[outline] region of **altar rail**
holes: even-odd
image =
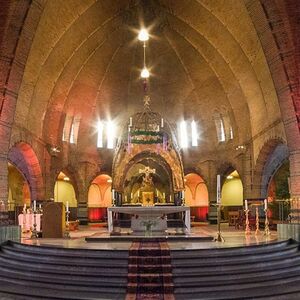
[[[8,240],[19,241],[20,241],[21,237],[21,228],[20,226],[12,225],[2,225],[4,226],[0,226],[0,244]]]

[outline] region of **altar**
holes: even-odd
[[[166,215],[183,212],[185,213],[184,221],[186,230],[189,234],[190,230],[190,207],[184,206],[136,206],[130,207],[128,206],[124,207],[120,207],[111,207],[107,208],[108,222],[108,230],[110,234],[113,230],[113,213],[119,213],[128,214],[133,216],[131,223],[132,228],[134,229],[138,226],[142,227],[147,225],[147,222],[152,222],[154,227],[157,226],[163,227],[167,226],[162,223],[167,220]]]

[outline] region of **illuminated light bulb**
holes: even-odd
[[[150,74],[147,68],[144,68],[141,72],[141,77],[144,78],[149,78]]]
[[[146,29],[141,29],[139,33],[138,38],[140,41],[147,41],[149,39],[149,35]]]

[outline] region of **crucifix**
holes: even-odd
[[[143,182],[146,184],[152,184],[152,177],[151,179],[150,174],[152,174],[156,173],[156,170],[154,169],[152,169],[148,166],[143,169],[139,169],[139,174],[143,173],[146,175],[143,178]]]

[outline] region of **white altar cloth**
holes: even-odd
[[[32,229],[33,229],[34,219],[34,214],[32,213],[26,213],[25,216],[25,223],[24,220],[24,214],[22,213],[23,214],[19,214],[18,218],[18,222],[22,229],[22,231],[28,231]],[[39,231],[41,230],[41,218],[42,214],[36,214],[36,223],[37,225],[36,230]]]
[[[139,207],[134,206],[130,207],[126,206],[127,207],[111,207],[107,208],[108,222],[108,230],[110,234],[113,230],[113,218],[112,213],[121,213],[140,216],[145,218],[149,217],[150,218],[161,217],[164,215],[172,214],[174,213],[185,212],[185,224],[187,232],[190,232],[190,207],[184,206],[137,206]]]

